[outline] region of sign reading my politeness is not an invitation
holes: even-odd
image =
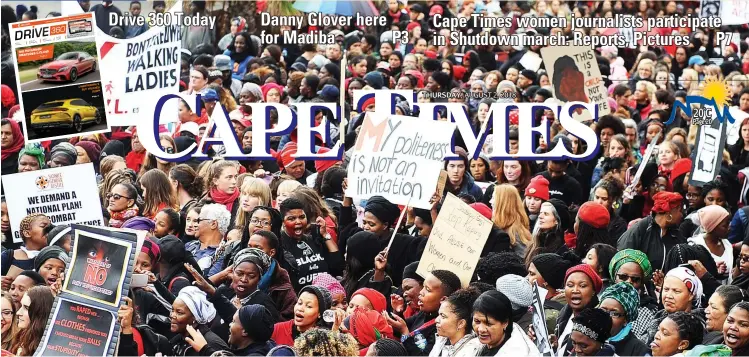
[[[570,46],[562,47],[557,46],[541,48],[541,54],[552,85],[552,92],[555,98],[563,102],[577,101],[587,103],[595,103],[598,108],[598,117],[611,113],[607,100],[607,92],[598,65],[595,54],[591,48],[584,46]],[[571,116],[578,121],[585,121],[595,119],[594,114],[584,109],[580,109]]]
[[[390,116],[384,119],[371,111],[363,121],[348,168],[348,185],[347,196],[359,199],[367,199],[373,196],[382,196],[393,203],[412,206],[417,208],[430,209],[432,205],[429,201],[435,192],[444,163],[443,159],[451,153],[451,139],[455,129],[455,123],[419,119],[405,116]]]
[[[14,242],[21,242],[20,225],[23,218],[32,213],[41,213],[47,216],[53,224],[84,224],[96,226],[104,225],[93,163],[84,164],[33,171],[1,176],[4,187],[10,221]]]
[[[460,279],[463,286],[468,286],[492,227],[492,222],[452,194],[448,194],[435,221],[417,270],[418,274],[424,277],[433,270],[448,270],[454,272]]]

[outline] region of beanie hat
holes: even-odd
[[[562,201],[555,198],[551,198],[548,202],[553,205],[558,215],[560,220],[559,224],[563,232],[569,231],[571,227],[570,220],[570,216],[568,206]]]
[[[101,150],[100,146],[96,143],[91,141],[79,141],[75,146],[83,148],[91,162],[98,163],[100,158]]]
[[[364,77],[365,82],[374,89],[377,90],[382,89],[384,85],[384,81],[383,77],[381,73],[376,71],[374,71],[366,74]]]
[[[324,160],[320,159],[322,160],[315,160],[315,170],[319,173],[332,167],[337,163],[340,161],[334,160]],[[326,147],[321,147],[317,152],[317,154],[323,154],[328,152],[332,150]]]
[[[531,70],[527,69],[525,69],[519,74],[527,78],[533,82],[534,83],[536,82],[537,78],[537,76],[535,72]]]
[[[274,320],[270,312],[262,305],[256,304],[252,304],[241,307],[238,311],[238,317],[243,328],[252,339],[253,341],[258,342],[268,341],[271,337],[274,329]]]
[[[290,142],[281,150],[280,154],[282,167],[285,168],[295,162],[295,158],[291,156],[296,154],[297,150],[297,146],[295,142]]]
[[[323,287],[327,289],[331,294],[331,296],[335,295],[342,294],[346,296],[345,290],[338,280],[334,277],[327,273],[323,273],[316,275],[312,282],[312,285]]]
[[[42,249],[34,259],[34,270],[38,272],[47,260],[54,258],[59,260],[63,262],[67,268],[70,262],[70,258],[67,252],[61,248],[53,245],[54,246],[48,246]]]
[[[442,90],[448,90],[450,86],[450,82],[451,80],[449,75],[443,72],[439,71],[435,72],[433,72],[431,76],[433,80],[439,84]]]
[[[593,228],[602,229],[607,228],[610,221],[610,215],[607,209],[603,205],[594,202],[588,201],[581,206],[578,211],[578,218],[583,222],[593,227]]]
[[[516,310],[529,307],[533,302],[534,295],[533,294],[533,289],[527,278],[512,274],[508,274],[497,279],[496,284],[496,289],[504,293],[510,301],[513,310]]]
[[[536,268],[539,273],[550,287],[555,290],[562,288],[564,286],[565,276],[565,272],[575,264],[555,253],[544,253],[536,256],[532,259],[532,263]]]
[[[309,285],[302,288],[299,293],[300,297],[302,293],[307,292],[313,294],[317,297],[318,303],[319,308],[318,309],[320,318],[322,318],[323,312],[329,310],[332,306],[332,296],[330,292],[326,288],[319,286]]]
[[[421,27],[421,25],[417,22],[410,22],[406,27],[406,31],[411,31],[417,27]]]
[[[415,261],[405,266],[402,277],[404,279],[412,279],[417,281],[421,284],[423,284],[424,280],[424,278],[420,275],[416,273],[419,263],[419,261]]]
[[[483,216],[490,220],[492,220],[492,210],[486,204],[479,202],[478,202],[468,205]]]
[[[712,205],[701,208],[697,211],[700,223],[703,229],[707,232],[712,232],[722,221],[730,216],[730,213],[726,209],[721,206],[717,205]]]
[[[682,158],[675,161],[673,169],[671,171],[670,181],[671,181],[672,186],[675,179],[691,171],[692,163],[691,159],[687,158]]]
[[[612,325],[612,321],[608,312],[595,308],[587,308],[580,312],[577,316],[572,319],[572,331],[576,331],[596,341],[603,343],[610,337],[610,332]]]
[[[544,201],[548,201],[550,196],[549,195],[549,181],[541,175],[539,175],[532,178],[529,184],[525,190],[525,196],[535,197],[540,199]]]
[[[580,264],[568,269],[564,277],[565,283],[571,274],[578,272],[584,273],[586,275],[590,278],[593,284],[594,289],[596,293],[599,293],[601,290],[603,282],[599,275],[595,272],[591,266],[587,264]]]
[[[347,261],[355,257],[361,265],[362,271],[366,271],[374,269],[374,260],[381,250],[381,247],[377,237],[374,233],[367,231],[359,231],[352,236],[347,240],[346,251]]]
[[[374,310],[381,313],[387,309],[387,302],[383,294],[374,289],[368,288],[361,288],[352,294],[351,298],[357,295],[362,295],[368,300],[369,300]]]
[[[431,72],[440,70],[441,63],[438,60],[429,58],[425,60],[424,61],[422,66],[425,71],[431,71]]]

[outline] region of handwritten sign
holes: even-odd
[[[84,164],[20,173],[2,176],[3,187],[6,187],[5,194],[8,205],[8,211],[14,242],[21,242],[20,225],[23,218],[32,213],[41,213],[46,215],[50,220],[52,224],[69,224],[73,223],[99,226],[103,225],[103,219],[93,164]]]
[[[698,127],[695,149],[696,153],[691,170],[689,184],[695,186],[701,187],[706,183],[715,179],[719,173],[722,162],[722,155],[726,142],[726,135],[727,121],[717,120],[717,110],[710,111],[712,118],[712,123],[709,125],[703,125]]]
[[[721,0],[701,0],[700,7],[701,11],[700,12],[700,17],[706,18],[709,17],[717,17],[721,15]]]
[[[396,204],[404,205],[409,204],[415,208],[430,209],[432,205],[429,201],[435,191],[444,164],[443,159],[451,152],[451,139],[455,129],[455,123],[425,120],[404,116],[391,116],[384,118],[372,112],[363,121],[348,168],[348,196],[359,199],[367,199],[373,196],[379,195]]]
[[[492,227],[493,223],[454,195],[448,193],[436,221],[435,221],[424,252],[416,272],[423,277],[433,270],[448,270],[454,272],[461,280],[463,287],[468,286]]]
[[[749,2],[745,0],[725,0],[721,2],[720,9],[720,15],[723,25],[743,25],[749,23]]]
[[[541,48],[541,54],[552,85],[551,89],[554,97],[564,103],[571,101],[578,101],[588,103],[593,103],[597,105],[599,117],[610,113],[611,109],[607,101],[607,93],[602,76],[600,72],[594,52],[590,47],[582,46],[572,46],[562,47],[556,46]],[[584,109],[580,109],[571,116],[578,121],[585,121],[595,119],[594,114]]]

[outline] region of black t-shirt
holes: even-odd
[[[296,241],[287,237],[283,237],[288,240],[284,245],[284,249],[292,255],[297,266],[297,274],[290,276],[292,285],[294,286],[295,291],[299,291],[303,287],[311,284],[315,276],[321,273],[325,273],[329,271],[329,267],[324,257],[324,253],[318,245],[309,243],[305,240]]]

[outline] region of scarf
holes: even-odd
[[[274,258],[273,260],[272,258],[270,266],[265,273],[261,276],[260,281],[258,284],[258,290],[262,290],[262,291],[267,293],[269,289],[273,279],[276,270],[277,264]]]
[[[688,291],[693,295],[693,299],[692,304],[694,308],[700,308],[703,294],[703,286],[701,282],[694,272],[690,269],[683,267],[679,266],[670,270],[666,275],[666,277],[675,277],[681,280],[685,285]]]
[[[213,187],[210,191],[210,196],[213,201],[219,204],[225,205],[228,211],[232,212],[233,205],[236,200],[240,195],[240,191],[236,188],[233,194],[228,194]]]
[[[10,122],[11,130],[13,136],[13,140],[9,147],[2,149],[1,158],[3,161],[12,155],[17,153],[23,148],[24,144],[24,137],[19,125],[15,120],[10,119],[9,122]]]
[[[139,172],[142,164],[146,156],[146,152],[145,150],[141,152],[132,151],[128,153],[125,159],[127,167],[137,172]]]
[[[138,215],[139,210],[136,205],[132,207],[127,209],[123,211],[117,212],[113,212],[109,211],[110,215],[109,226],[113,228],[121,228],[125,221],[129,219]]]
[[[607,342],[611,343],[616,342],[618,342],[622,340],[629,335],[630,332],[632,327],[632,323],[630,322],[625,325],[616,336],[611,337]]]

